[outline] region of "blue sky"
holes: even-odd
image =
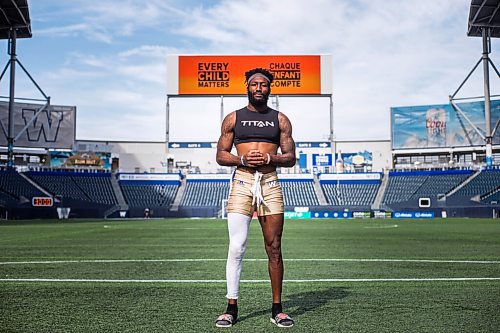
[[[482,55],[481,39],[466,37],[470,0],[428,0],[412,1],[390,0],[295,0],[255,1],[81,0],[29,0],[33,38],[18,41],[18,57],[54,104],[77,106],[77,139],[144,141],[165,141],[166,64],[165,59],[168,54],[331,54],[333,61],[334,133],[339,140],[390,139],[390,106],[444,104]],[[170,141],[216,141],[219,133],[220,115],[220,99],[176,99],[171,102]],[[293,120],[295,141],[326,140],[329,133],[329,112],[327,99],[313,99],[281,98],[279,108]],[[466,97],[482,95],[482,71],[477,71],[459,95]],[[41,97],[19,70],[16,96],[36,98]],[[245,99],[229,98],[224,101],[226,113],[246,104]],[[493,40],[491,58],[500,68],[500,41]],[[500,93],[498,78],[492,73],[492,93]],[[2,47],[3,60],[7,61],[7,42]],[[7,82],[2,82],[0,88],[5,91]]]

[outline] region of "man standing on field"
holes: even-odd
[[[281,300],[284,269],[281,248],[281,240],[284,222],[284,205],[282,192],[276,173],[276,167],[292,167],[296,164],[295,145],[292,136],[292,127],[288,118],[282,113],[268,107],[267,103],[271,90],[273,75],[265,69],[255,68],[245,73],[247,86],[248,106],[227,115],[222,124],[221,135],[218,141],[216,160],[221,166],[237,166],[233,179],[227,207],[228,215],[229,247],[226,271],[228,304],[226,312],[217,318],[216,327],[230,327],[236,322],[238,313],[237,301],[239,296],[239,284],[250,222],[254,211],[256,210],[264,238],[265,249],[268,257],[268,269],[271,282],[272,294],[271,321],[279,327],[291,327],[295,324],[291,317],[283,313]],[[234,143],[238,155],[230,153]],[[278,148],[282,151],[278,155]]]

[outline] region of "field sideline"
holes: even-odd
[[[221,332],[214,325],[215,317],[225,308],[225,260],[227,249],[226,221],[213,219],[152,219],[148,220],[0,221],[0,332]],[[296,321],[296,326],[286,331],[309,332],[498,332],[500,328],[499,308],[500,300],[500,221],[489,219],[379,220],[320,220],[287,220],[283,238],[283,248],[286,272],[283,300],[285,308]],[[229,332],[262,332],[281,331],[269,322],[270,289],[260,227],[255,220],[251,228],[242,276],[240,307],[240,320]]]

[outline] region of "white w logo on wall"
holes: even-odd
[[[75,118],[76,108],[68,106],[59,106],[51,105],[37,114],[37,111],[41,109],[41,105],[22,103],[16,103],[14,107],[13,118],[14,127],[13,136],[15,139],[15,146],[45,148],[72,148],[75,140]],[[6,145],[7,141],[8,125],[8,103],[4,102],[0,102],[0,145]]]

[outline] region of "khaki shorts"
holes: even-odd
[[[232,184],[227,206],[227,212],[234,213],[240,213],[249,216],[253,215],[253,211],[257,211],[257,216],[280,214],[284,214],[284,207],[283,196],[276,172],[267,173],[262,175],[260,183],[263,198],[266,204],[260,204],[257,208],[257,204],[252,204],[253,200],[253,195],[251,191],[254,184],[254,174],[241,171],[237,169],[232,180]]]

